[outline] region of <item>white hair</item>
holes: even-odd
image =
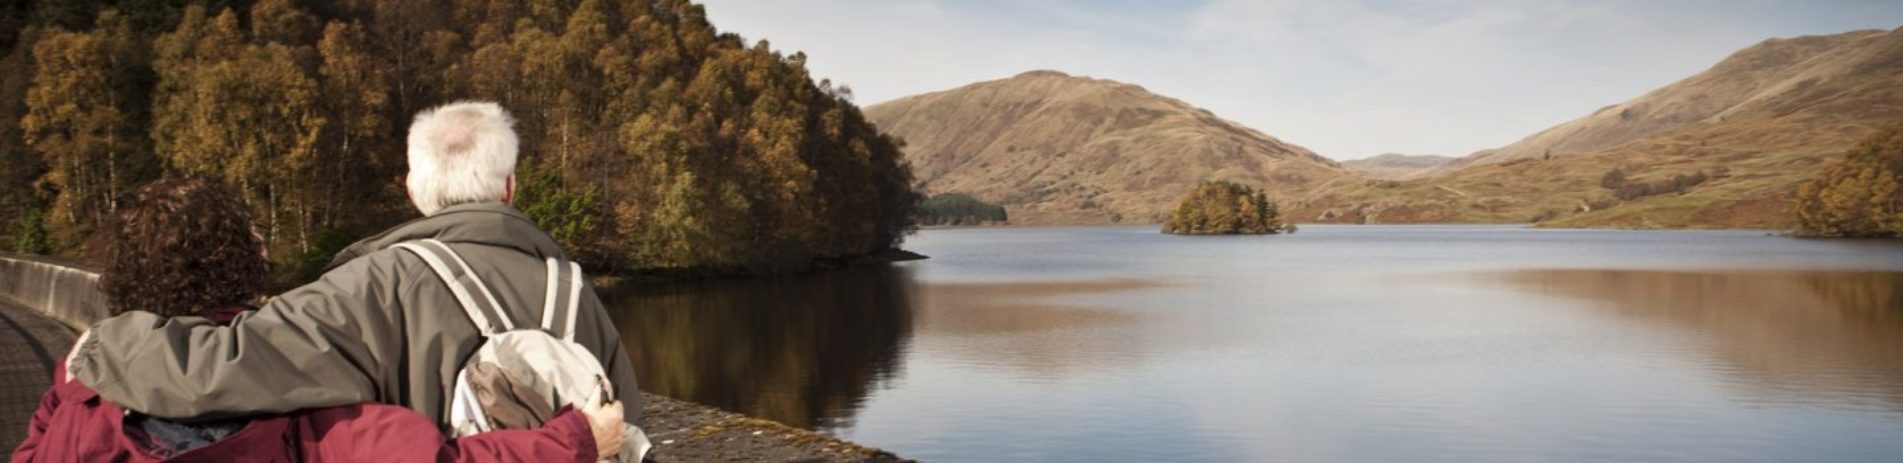
[[[418,114],[410,127],[407,152],[409,169],[406,183],[412,202],[424,215],[431,215],[448,206],[467,203],[503,201],[508,185],[508,179],[513,175],[518,154],[518,138],[513,128],[514,120],[497,103],[464,101],[432,108]]]

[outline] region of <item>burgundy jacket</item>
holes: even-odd
[[[362,404],[300,411],[287,414],[254,418],[236,432],[205,446],[167,456],[139,437],[144,432],[128,429],[126,412],[81,383],[66,378],[64,361],[55,369],[54,387],[44,394],[30,422],[28,438],[15,450],[11,462],[185,462],[208,461],[285,462],[295,461],[488,462],[497,461],[592,462],[597,460],[594,437],[584,415],[567,408],[541,428],[532,430],[497,430],[455,440],[446,439],[432,420],[408,408],[379,404]]]

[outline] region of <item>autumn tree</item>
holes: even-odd
[[[1180,200],[1177,206],[1166,219],[1162,228],[1162,233],[1173,234],[1271,234],[1293,230],[1281,222],[1276,206],[1259,190],[1236,183],[1224,181],[1205,181]]]
[[[39,181],[56,195],[46,218],[47,227],[63,239],[54,240],[57,248],[70,248],[101,219],[116,210],[121,194],[132,190],[153,168],[139,125],[144,113],[144,100],[133,92],[144,66],[143,50],[128,24],[113,9],[101,12],[91,32],[48,31],[34,46],[35,73],[26,97],[27,112],[20,122],[25,144],[38,154],[48,170]]]
[[[450,29],[455,16],[444,14],[452,6],[444,0],[367,0],[370,19],[367,26],[372,37],[371,44],[373,55],[383,57],[387,61],[391,79],[389,91],[397,114],[411,115],[431,106],[446,103],[443,99],[454,94],[448,91],[444,70],[460,56],[465,55],[466,38]],[[508,0],[492,0],[493,4]]]
[[[404,160],[400,137],[391,115],[393,104],[389,90],[390,77],[385,62],[371,54],[367,33],[360,23],[332,21],[325,26],[318,44],[319,107],[330,121],[323,133],[315,169],[322,188],[317,194],[315,226],[323,230],[372,229],[382,224],[363,220],[366,212],[403,208],[402,201],[393,209],[389,204],[402,196],[388,180],[402,173]],[[326,246],[317,246],[312,251],[325,256],[338,250]]]
[[[185,171],[211,173],[233,179],[261,222],[258,230],[283,263],[307,253],[319,225],[319,205],[340,199],[323,195],[325,184],[319,170],[318,152],[329,120],[318,107],[319,85],[312,68],[316,54],[310,45],[295,43],[310,34],[311,19],[284,0],[266,0],[253,7],[254,20],[249,31],[241,28],[238,12],[228,9],[209,19],[202,8],[190,8],[176,30],[158,38],[155,65],[159,75],[153,136],[158,152],[173,168]]]
[[[0,86],[47,74],[31,132],[17,137],[42,163],[9,164],[0,174],[43,178],[41,190],[17,185],[0,193],[0,208],[23,212],[43,197],[55,206],[49,224],[58,243],[81,242],[85,226],[140,176],[115,180],[114,163],[92,161],[131,149],[161,160],[163,170],[219,174],[240,189],[278,263],[314,270],[341,244],[413,216],[402,191],[403,141],[409,118],[422,109],[462,99],[496,100],[512,111],[520,139],[517,206],[592,267],[620,271],[774,271],[893,248],[911,229],[919,196],[897,140],[879,133],[851,102],[849,91],[809,76],[803,54],[783,55],[766,43],[716,31],[701,7],[686,0],[195,0],[102,0],[64,3],[51,10],[0,17],[36,25],[7,38],[47,49],[45,58],[14,53],[0,64]],[[92,14],[109,6],[133,13],[112,27],[71,23],[73,12]],[[0,155],[6,155],[8,122],[28,119],[0,106]],[[121,75],[112,63],[131,63],[129,85],[98,86]],[[35,39],[39,27],[65,35],[46,40]],[[22,224],[8,224],[9,233],[26,235]]]
[[[524,150],[523,170],[560,194],[524,194],[524,209],[567,212],[537,216],[550,229],[573,230],[574,245],[596,260],[620,268],[658,269],[796,266],[815,257],[862,254],[893,246],[910,226],[918,198],[895,141],[875,131],[848,101],[814,83],[804,68],[804,55],[782,56],[763,41],[747,47],[735,36],[714,34],[699,6],[683,1],[621,2],[584,0],[567,9],[532,3],[521,9],[531,20],[506,23],[492,19],[513,9],[477,0],[465,0],[464,20],[478,22],[475,49],[449,71],[471,97],[499,100],[517,112]],[[590,191],[597,196],[587,221],[574,211]]]
[[[1815,179],[1799,187],[1793,206],[1800,234],[1816,236],[1851,237],[1903,237],[1903,124],[1898,124],[1873,134],[1848,151],[1845,158],[1827,168]]]

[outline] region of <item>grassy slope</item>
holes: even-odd
[[[1797,186],[1864,136],[1885,125],[1903,121],[1903,30],[1882,33],[1856,33],[1839,35],[1857,40],[1821,59],[1801,62],[1796,74],[1782,76],[1787,81],[1738,86],[1754,93],[1708,118],[1680,124],[1589,153],[1518,159],[1497,163],[1474,163],[1437,177],[1397,182],[1370,180],[1317,192],[1293,205],[1297,220],[1345,222],[1531,222],[1562,227],[1707,228],[1723,227],[1782,228],[1788,225],[1789,198]],[[1707,173],[1714,178],[1685,192],[1620,201],[1598,184],[1602,174],[1616,167],[1624,170],[1632,181],[1658,181],[1676,174]],[[1654,93],[1624,105],[1649,102],[1647,98],[1677,101],[1701,97]],[[1730,72],[1737,64],[1728,60],[1713,70]],[[1568,129],[1586,134],[1607,132],[1575,127]]]

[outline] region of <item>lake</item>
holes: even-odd
[[[639,370],[643,389],[830,433],[926,461],[1903,461],[1903,242],[1793,239],[1746,231],[1549,230],[1491,226],[1316,226],[1281,236],[1168,236],[1151,227],[942,229],[921,231],[904,245],[932,259],[812,275],[625,287],[603,291]]]

